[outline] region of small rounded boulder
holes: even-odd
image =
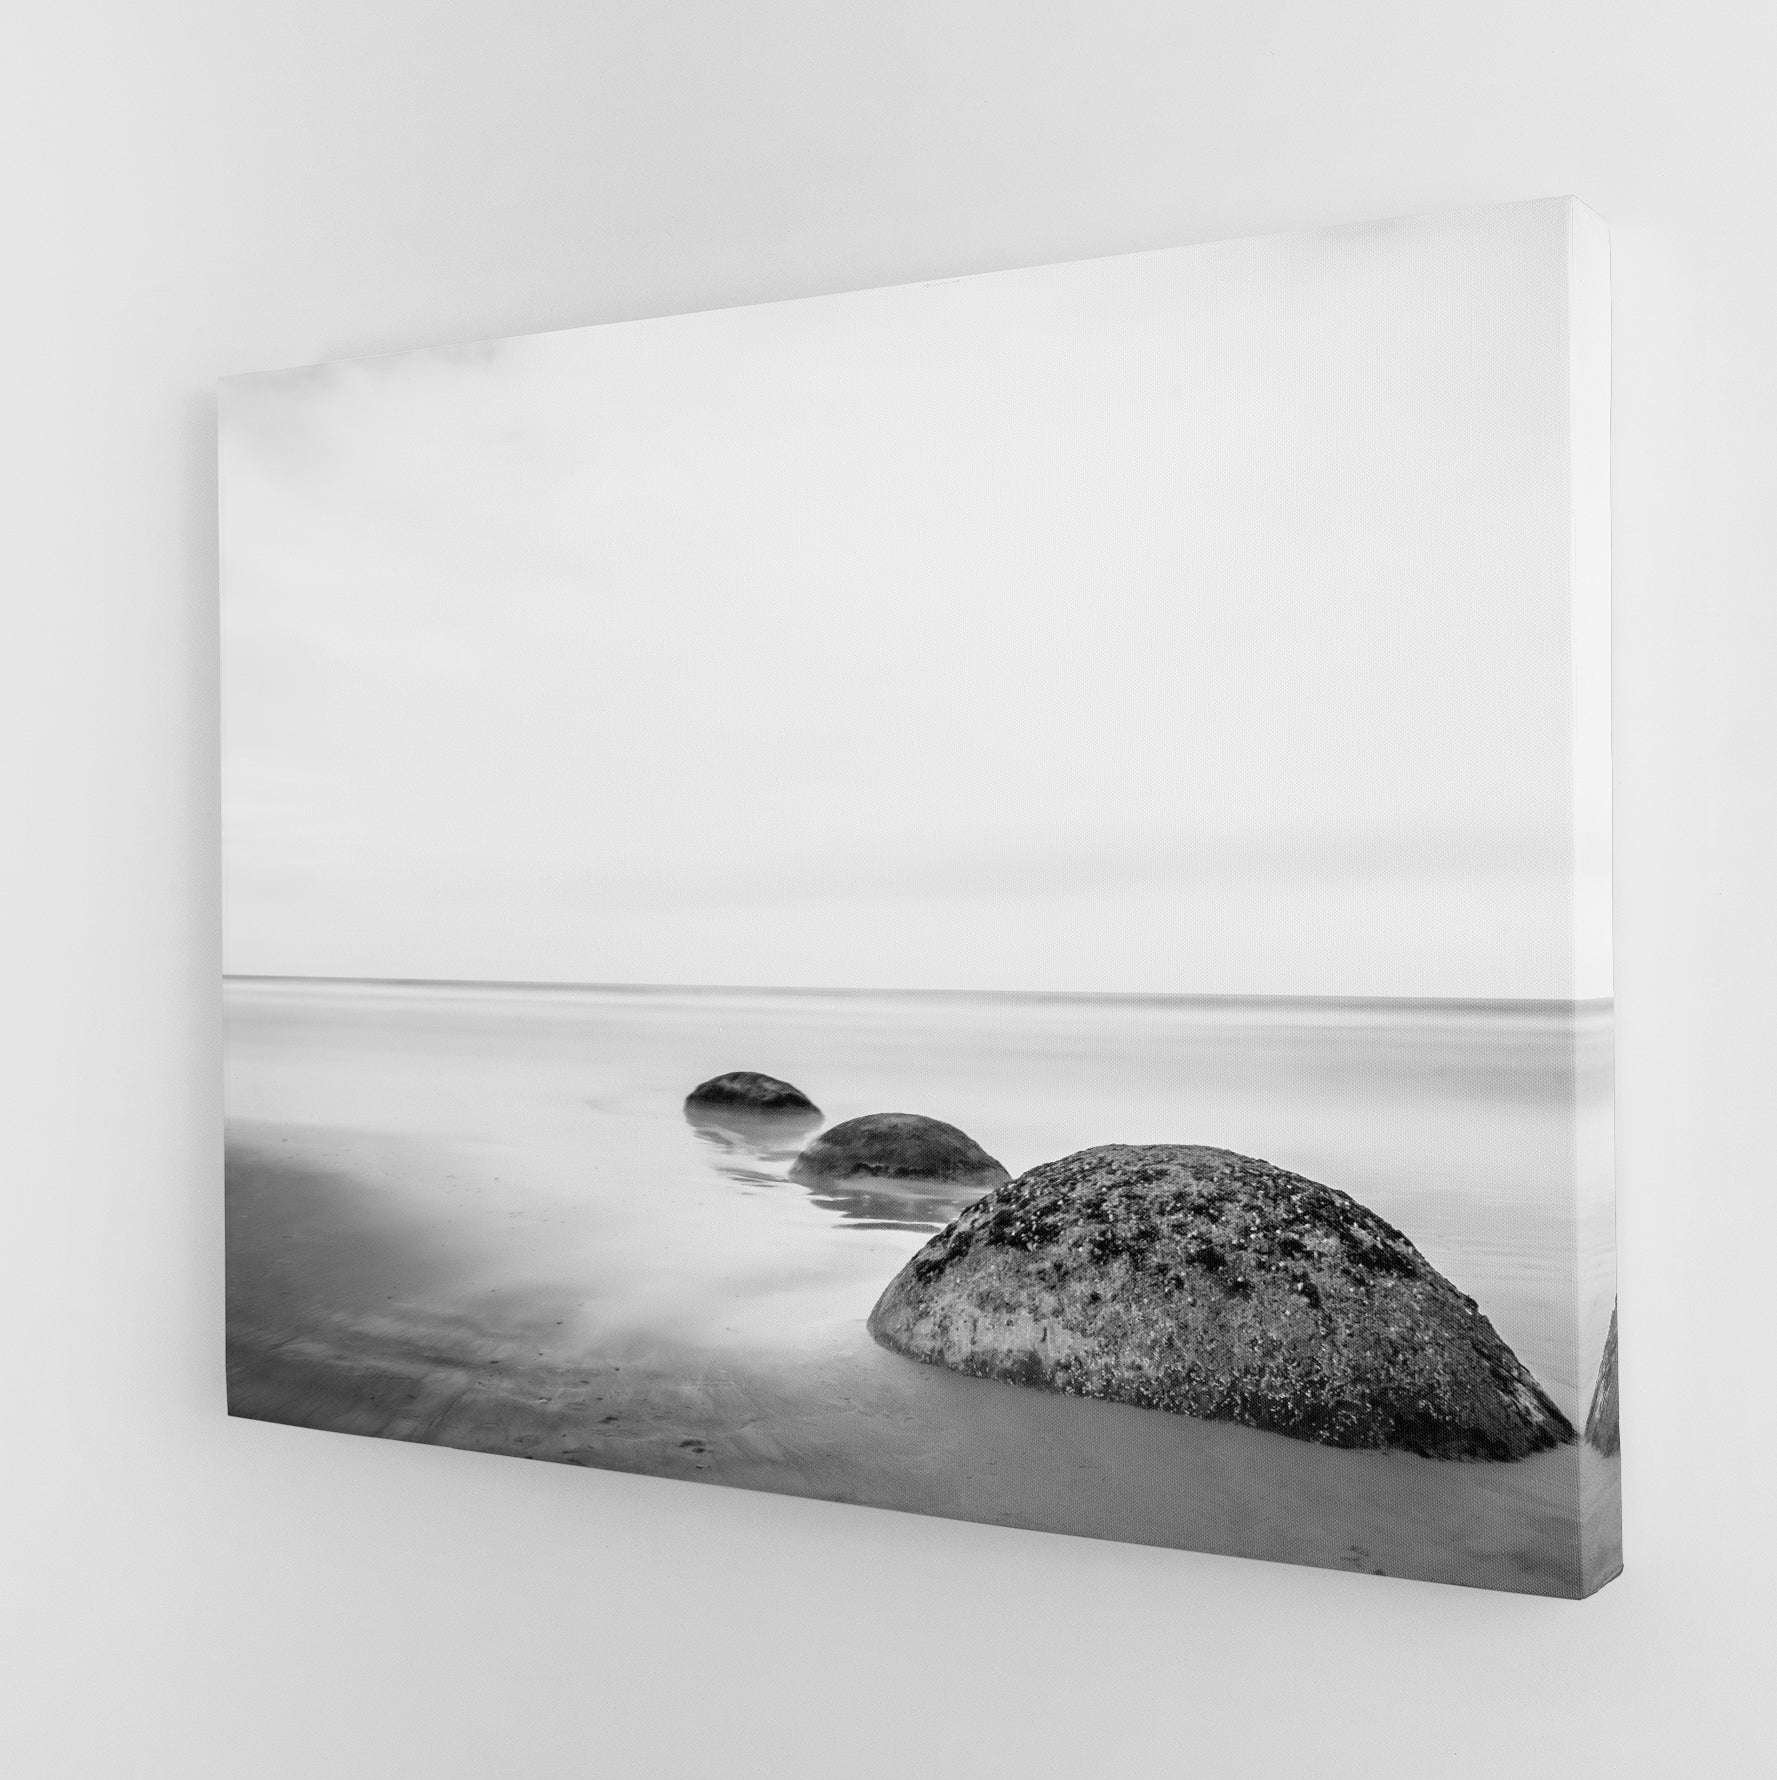
[[[1009,1172],[961,1129],[919,1114],[883,1113],[860,1116],[829,1128],[806,1147],[790,1170],[793,1177],[805,1181],[840,1181],[858,1177],[935,1181],[986,1191],[1009,1181]]]
[[[710,1079],[696,1086],[687,1097],[685,1105],[688,1114],[703,1110],[763,1114],[819,1114],[819,1108],[800,1090],[786,1081],[758,1072],[734,1071]]]

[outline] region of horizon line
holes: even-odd
[[[1391,996],[1159,991],[974,989],[602,982],[578,982],[551,980],[361,976],[223,971],[223,984],[316,984],[407,989],[436,989],[657,995],[816,996],[851,999],[882,998],[1087,1002],[1109,1002],[1146,1005],[1251,1005],[1460,1009],[1484,1008],[1525,1013],[1609,1009],[1615,997],[1499,997]]]

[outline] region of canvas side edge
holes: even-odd
[[[1567,203],[1571,659],[1572,905],[1573,986],[1576,997],[1610,1002],[1614,992],[1612,947],[1611,598],[1610,421],[1611,381],[1610,258],[1608,228],[1596,212],[1572,198]],[[1614,1014],[1602,1031],[1580,1037],[1574,1077],[1574,1182],[1576,1194],[1576,1337],[1581,1362],[1582,1418],[1591,1410],[1617,1299],[1614,1128]],[[1603,1455],[1587,1439],[1582,1422],[1580,1453],[1581,1594],[1591,1594],[1621,1572],[1620,1454]]]

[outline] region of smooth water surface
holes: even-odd
[[[871,1111],[920,1111],[962,1126],[1014,1173],[1096,1142],[1203,1142],[1259,1156],[1348,1191],[1397,1225],[1481,1307],[1576,1425],[1583,1423],[1611,1306],[1609,1009],[1593,1006],[1209,1001],[711,990],[578,990],[235,980],[227,988],[231,1407],[265,1419],[1154,1543],[1553,1593],[1581,1593],[1615,1572],[1615,1463],[1578,1444],[1512,1465],[1442,1464],[1402,1455],[1342,1452],[1269,1434],[958,1376],[877,1349],[863,1323],[882,1286],[963,1201],[936,1187],[797,1185],[786,1168],[812,1128],[693,1126],[682,1110],[690,1086],[729,1069],[757,1069],[796,1082],[833,1122]]]

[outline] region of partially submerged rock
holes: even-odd
[[[1340,1447],[1398,1449],[1440,1459],[1511,1460],[1572,1440],[1573,1428],[1468,1297],[1440,1275],[1403,1234],[1345,1194],[1268,1163],[1214,1147],[1106,1145],[1045,1164],[976,1202],[910,1260],[883,1294],[868,1320],[873,1337],[896,1352],[971,1374],[1244,1425]]]
[[[1594,1393],[1585,1424],[1585,1437],[1588,1443],[1602,1454],[1613,1455],[1620,1451],[1618,1388],[1618,1332],[1617,1307],[1614,1305]]]
[[[837,1181],[861,1177],[942,1182],[983,1191],[1005,1184],[1010,1178],[1006,1169],[958,1127],[918,1114],[885,1113],[861,1116],[833,1126],[811,1142],[791,1168],[792,1175],[802,1181]]]
[[[804,1093],[791,1084],[771,1076],[751,1071],[734,1071],[705,1081],[692,1090],[685,1103],[688,1114],[697,1110],[731,1110],[757,1114],[818,1113],[819,1109]]]
[[[699,1140],[715,1152],[710,1158],[719,1170],[748,1186],[781,1183],[784,1169],[822,1118],[819,1109],[796,1086],[774,1077],[753,1072],[732,1072],[700,1084],[685,1101],[684,1116]]]

